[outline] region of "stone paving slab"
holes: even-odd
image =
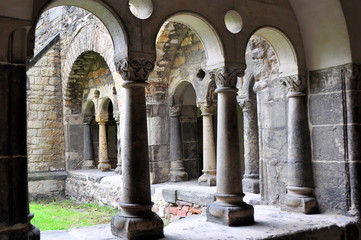
[[[284,239],[303,240],[307,239],[320,240],[336,240],[343,239],[342,237],[346,235],[346,225],[354,223],[354,219],[345,216],[335,215],[322,215],[324,214],[308,215],[285,212],[273,206],[254,206],[255,210],[255,224],[247,226],[233,227],[224,226],[206,221],[206,217],[202,216],[194,216],[182,219],[176,222],[169,224],[165,229],[165,237],[161,240],[205,240],[203,239],[212,240],[232,239],[243,240],[266,239]]]
[[[271,206],[258,205],[254,206],[255,210],[255,225],[236,227],[229,227],[213,223],[207,222],[205,216],[194,216],[185,218],[170,224],[164,229],[165,237],[160,240],[224,240],[222,239],[233,240],[277,239],[279,240],[284,239],[303,240],[307,239],[320,240],[336,240],[341,239],[348,234],[352,234],[352,232],[347,232],[346,226],[354,223],[354,219],[349,217],[338,215],[329,215],[323,214],[307,215],[295,213],[285,212],[275,207]],[[111,234],[110,228],[110,224],[105,224],[71,229],[67,232],[65,231],[50,231],[42,232],[42,240],[112,240],[119,239]],[[346,238],[350,240],[355,238]]]

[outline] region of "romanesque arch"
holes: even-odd
[[[42,12],[53,7],[62,6],[64,5],[80,7],[92,13],[100,19],[108,30],[110,34],[114,46],[114,50],[115,62],[127,56],[128,37],[127,37],[125,28],[120,18],[116,13],[112,12],[108,6],[104,2],[100,2],[92,0],[88,1],[74,0],[57,0],[50,3],[46,5]],[[39,19],[41,12],[37,18]],[[34,29],[35,32],[35,26]]]

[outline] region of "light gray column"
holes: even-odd
[[[203,171],[202,169],[203,174],[199,177],[198,182],[199,185],[210,186],[216,186],[216,161],[215,148],[213,124],[213,118],[215,107],[214,103],[200,103],[199,106],[201,110],[202,114],[203,132]]]
[[[109,171],[111,168],[111,164],[110,166],[108,156],[107,137],[106,124],[108,120],[108,114],[101,114],[97,115],[97,120],[99,127],[99,162],[97,168],[102,171]]]
[[[252,193],[260,193],[259,167],[259,149],[258,132],[257,105],[255,93],[254,95],[243,97],[238,97],[237,99],[239,104],[243,111],[244,133],[244,149],[245,167],[245,171],[242,182],[244,191]]]
[[[83,150],[83,162],[82,169],[91,169],[95,168],[94,163],[93,148],[91,132],[91,116],[84,116],[83,127],[83,139],[84,143]]]
[[[132,59],[123,59],[116,64],[117,70],[121,75],[124,80],[123,87],[125,88],[124,103],[124,112],[123,117],[124,123],[123,156],[123,172],[122,201],[119,203],[122,209],[121,213],[112,217],[111,224],[111,229],[113,234],[119,237],[130,239],[146,239],[163,237],[163,220],[151,210],[153,205],[151,198],[147,131],[146,114],[145,93],[146,81],[150,73],[154,67],[154,61],[143,59],[134,58]]]
[[[242,190],[241,162],[239,148],[239,141],[237,121],[237,101],[236,103],[237,90],[236,86],[238,77],[244,75],[244,70],[240,68],[233,68],[223,67],[210,74],[215,78],[217,87],[216,91],[217,93],[217,191],[215,195],[217,200],[207,207],[207,220],[209,221],[231,226],[236,226],[249,224],[254,222],[254,210],[252,206],[243,201],[244,194]]]
[[[113,115],[115,119],[117,128],[117,166],[115,170],[116,173],[121,174],[122,174],[122,159],[121,150],[122,152],[121,143],[121,136],[120,121],[120,117],[119,112],[114,112]]]
[[[180,117],[181,107],[180,105],[170,106],[170,161],[171,167],[170,165],[169,181],[175,182],[184,181],[188,180],[188,175],[184,168],[183,161],[183,151],[182,144],[181,129],[179,115]]]
[[[288,95],[288,121],[287,125],[288,131],[287,143],[288,149],[288,167],[287,192],[282,209],[306,213],[308,214],[317,212],[317,201],[313,194],[313,177],[310,153],[310,139],[308,131],[308,121],[306,108],[305,81],[303,77],[296,75],[281,79],[281,82],[287,86],[289,91]]]

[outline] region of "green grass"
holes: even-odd
[[[100,206],[96,204],[90,203],[78,203],[74,201],[70,200],[65,201],[43,202],[30,202],[30,211],[36,216],[30,221],[42,231],[51,230],[66,230],[70,228],[94,225],[99,224],[109,223],[112,216],[118,213],[118,211],[110,207],[104,206]]]

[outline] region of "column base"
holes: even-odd
[[[111,169],[111,165],[109,163],[105,162],[100,162],[97,167],[97,168],[103,172],[106,171],[110,171]]]
[[[82,165],[82,169],[95,169],[94,162],[93,160],[84,160],[83,164]]]
[[[249,178],[251,177],[244,176],[244,179],[242,181],[243,190],[244,192],[255,193],[257,194],[260,193],[260,183],[259,178]]]
[[[215,173],[213,174],[208,173],[212,171],[208,171],[203,170],[204,174],[199,177],[198,180],[198,184],[202,186],[216,186],[216,178],[215,171],[213,171]]]
[[[29,228],[28,235],[28,239],[31,240],[40,240],[40,230],[35,226],[30,223],[31,220],[34,216],[33,212],[32,214],[31,212],[28,216],[28,230]]]
[[[229,226],[238,226],[249,225],[254,223],[254,210],[253,206],[248,204],[243,201],[244,194],[216,194],[217,201],[213,203],[208,206],[206,211],[207,221]]]
[[[186,181],[188,180],[188,176],[187,172],[185,172],[184,168],[171,168],[170,170],[169,177],[169,181],[173,182]]]
[[[304,187],[287,187],[288,192],[285,196],[283,203],[281,206],[281,210],[295,212],[300,213],[311,214],[318,213],[318,204],[316,198],[314,197],[312,192],[313,190],[312,188]]]
[[[112,234],[118,237],[127,239],[131,240],[138,239],[147,239],[160,238],[164,237],[163,228],[164,225],[162,220],[159,216],[153,213],[146,217],[130,217],[124,216],[120,214],[113,216],[111,222],[111,230]]]

